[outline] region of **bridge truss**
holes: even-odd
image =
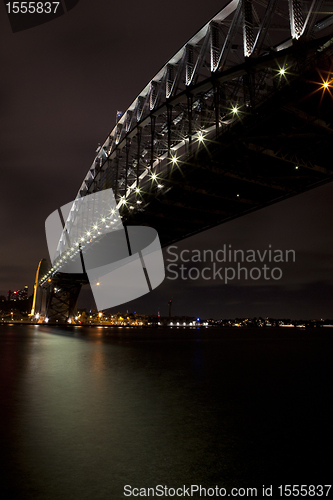
[[[318,166],[317,147],[305,155],[302,142],[312,135],[329,137],[331,132],[323,106],[319,113],[312,101],[298,105],[300,91],[304,99],[326,82],[330,82],[332,15],[323,12],[323,1],[232,0],[170,59],[148,84],[121,117],[108,137],[84,179],[78,197],[107,188],[113,189],[124,222],[154,224],[165,244],[221,222],[240,213],[303,190],[333,173],[326,165]],[[186,232],[182,227],[176,235],[175,221],[186,218]],[[157,221],[163,211],[163,229]],[[209,217],[202,217],[206,210]],[[263,124],[269,120],[269,128]],[[213,200],[218,200],[218,209]]]
[[[232,0],[179,50],[159,71],[120,117],[95,158],[79,190],[78,198],[112,187],[123,224],[147,224],[156,228],[164,246],[195,233],[332,180],[333,170],[329,162],[333,129],[331,125],[333,76],[332,69],[333,39],[333,16],[329,12],[329,3],[321,0]],[[40,281],[41,286],[48,287],[48,280],[62,272],[61,251],[59,259]],[[113,211],[98,224],[117,224],[117,215]],[[100,230],[96,226],[86,228],[88,237]],[[70,227],[71,212],[67,220],[62,238]],[[77,242],[73,242],[72,252],[77,252]]]

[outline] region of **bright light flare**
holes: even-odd
[[[278,62],[278,69],[273,70],[276,72],[275,77],[279,77],[281,81],[282,80],[282,76],[286,81],[288,74],[290,74],[287,70],[288,66],[286,63],[282,65],[281,66]]]
[[[319,106],[320,106],[324,97],[327,93],[327,91],[333,100],[332,87],[333,89],[333,82],[332,73],[326,72],[326,76],[323,76],[320,71],[318,71],[321,82],[317,81],[309,81],[309,83],[316,85],[316,89],[306,97],[310,97],[316,93],[321,91],[321,94]]]
[[[321,85],[321,89],[326,90],[326,89],[328,90],[333,87],[333,80],[325,80],[327,81],[323,81],[323,83]]]
[[[156,173],[152,173],[150,176],[151,181],[155,181],[155,183],[158,179],[158,175]]]

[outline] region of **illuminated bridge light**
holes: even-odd
[[[283,76],[286,80],[287,74],[288,76],[287,66],[286,64],[281,66],[278,63],[278,69],[273,70],[276,72],[275,76],[280,77],[280,80]]]
[[[140,193],[140,191],[141,191],[139,187],[136,187],[135,189],[136,193]]]
[[[236,106],[235,105],[232,109],[232,113],[234,114],[238,114],[239,110],[240,109]]]
[[[199,131],[198,136],[198,141],[201,142],[204,140],[204,137],[201,131],[200,133]]]
[[[330,88],[332,88],[333,86],[333,80],[331,79],[332,80],[326,79],[328,80],[323,81],[320,87],[323,91],[328,90],[330,93]]]

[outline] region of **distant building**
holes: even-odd
[[[13,291],[9,290],[8,295],[8,301],[16,301],[27,300],[28,298],[28,286],[25,286],[23,289],[19,290],[15,290]]]

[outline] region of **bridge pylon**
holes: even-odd
[[[43,286],[46,298],[45,305],[45,315],[44,322],[57,323],[73,323],[77,310],[77,301],[83,284],[88,283],[88,279],[83,275],[76,275],[60,273],[47,282],[49,286]]]
[[[39,263],[37,269],[34,287],[34,291],[32,308],[30,316],[32,320],[38,323],[70,323],[74,322],[79,294],[83,284],[88,284],[88,277],[84,274],[73,274],[59,273],[41,284],[41,278],[45,275],[49,268],[48,263],[46,259],[42,259]]]

